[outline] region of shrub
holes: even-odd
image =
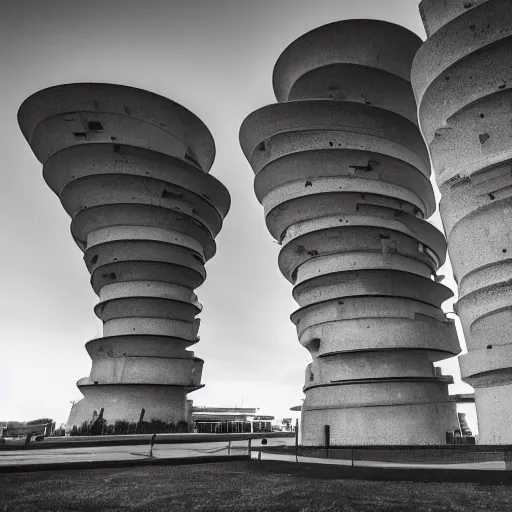
[[[26,422],[26,424],[27,426],[34,425],[51,423],[54,421],[50,418],[42,418],[40,419],[33,420]]]

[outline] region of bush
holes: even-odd
[[[28,426],[42,424],[52,423],[53,421],[52,419],[48,418],[43,418],[39,419],[33,420],[26,422],[27,427]]]
[[[156,420],[137,422],[130,422],[123,420],[118,420],[113,424],[107,425],[106,421],[102,417],[101,421],[97,421],[93,423],[84,422],[80,427],[73,426],[70,432],[70,436],[82,435],[80,436],[95,435],[100,435],[104,434],[109,435],[147,434],[178,433],[187,433],[191,431],[188,422],[181,420],[176,424],[173,422],[165,422],[161,420]]]
[[[176,432],[183,433],[185,433],[189,432],[189,427],[188,422],[184,421],[185,420],[181,420],[177,423],[176,428]]]

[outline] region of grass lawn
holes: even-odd
[[[325,466],[317,471],[310,465],[271,461],[244,461],[180,466],[152,466],[133,468],[40,472],[0,475],[0,512],[23,511],[124,511],[128,510],[155,511],[301,511],[305,512],[338,511],[365,512],[369,511],[418,512],[437,511],[488,512],[512,510],[512,487],[499,485],[444,483],[386,482],[347,480],[337,479]]]

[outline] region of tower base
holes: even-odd
[[[330,446],[363,445],[446,445],[446,432],[459,428],[457,423],[456,404],[451,402],[414,405],[375,406],[339,409],[323,409],[311,410],[303,409],[301,422],[302,426],[301,446],[326,446],[325,426],[330,425]]]
[[[104,408],[103,416],[108,425],[113,424],[117,421],[138,422],[143,408],[145,410],[144,421],[159,420],[167,423],[183,421],[190,422],[189,405],[187,398],[187,393],[194,389],[185,389],[181,387],[148,385],[87,385],[80,388],[85,397],[73,405],[66,426],[67,431],[74,426],[79,427],[85,422],[91,421],[96,410],[97,415]]]

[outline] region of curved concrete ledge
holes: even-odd
[[[317,275],[318,267],[322,266],[322,273],[330,273],[334,267],[337,271],[355,270],[361,268],[373,269],[384,268],[406,271],[429,278],[439,269],[439,260],[416,239],[393,231],[363,226],[357,227],[345,226],[313,231],[294,239],[285,245],[280,252],[278,261],[281,272],[291,283],[298,284]]]
[[[512,384],[512,352],[509,345],[489,345],[488,349],[474,350],[460,357],[460,365],[462,378],[471,385],[478,388],[499,386],[501,385]]]
[[[440,308],[443,302],[454,296],[452,290],[431,280],[420,276],[399,271],[378,269],[374,270],[363,270],[359,271],[355,270],[344,272],[335,272],[323,275],[302,283],[293,289],[293,297],[300,306],[304,307],[319,302],[357,296],[386,296],[408,298],[418,300],[434,306]]]
[[[293,85],[288,95],[288,101],[293,101],[316,98],[340,100],[357,102],[375,106],[396,113],[417,124],[416,102],[409,81],[383,70],[360,65],[342,63],[344,64],[331,64],[308,72],[300,76]]]
[[[85,347],[91,359],[128,356],[129,357],[165,357],[163,358],[183,357],[183,354],[189,354],[191,358],[193,353],[184,350],[196,342],[191,342],[182,338],[174,338],[167,336],[149,335],[145,334],[141,335],[135,335],[131,334],[124,336],[106,336],[94,339],[86,343]]]
[[[429,37],[435,33],[440,28],[455,18],[469,10],[489,0],[455,0],[448,3],[444,0],[421,0],[419,8],[423,23]]]
[[[200,286],[204,281],[204,274],[195,270],[191,269],[186,266],[168,263],[164,261],[144,261],[128,260],[130,261],[117,262],[106,264],[96,268],[92,274],[90,282],[93,289],[97,294],[101,292],[102,287],[117,282],[129,282],[138,280],[149,281],[163,282],[174,285],[188,287],[192,290]]]
[[[240,145],[255,174],[254,190],[264,209],[265,222],[270,233],[282,247],[279,256],[280,271],[294,285],[293,296],[301,308],[293,315],[300,343],[310,351],[313,361],[307,369],[302,424],[303,442],[308,445],[323,442],[325,425],[331,425],[331,437],[344,444],[373,442],[363,421],[383,410],[391,414],[382,443],[444,444],[447,431],[456,428],[455,406],[447,399],[451,377],[436,377],[432,363],[460,353],[454,322],[447,319],[439,306],[454,294],[436,281],[436,272],[445,260],[446,242],[442,234],[424,220],[435,211],[427,148],[418,129],[409,75],[414,53],[422,41],[411,32],[391,24],[370,20],[352,20],[319,27],[291,44],[275,64],[274,87],[279,104],[264,107],[247,116],[240,129]],[[416,437],[401,433],[403,425],[428,431]],[[417,415],[400,425],[402,411]]]
[[[350,383],[360,380],[369,381],[373,379],[392,379],[399,375],[403,378],[435,378],[434,369],[431,363],[422,350],[413,351],[405,349],[368,352],[367,351],[347,352],[327,357],[319,357],[307,366],[305,374],[305,387],[345,382]]]
[[[356,177],[360,180],[373,180],[387,186],[394,185],[403,189],[416,197],[413,204],[419,204],[425,216],[429,217],[436,209],[435,199],[429,179],[416,168],[403,160],[380,153],[368,151],[335,148],[327,149],[313,149],[288,154],[279,158],[275,158],[261,169],[256,175],[254,182],[254,187],[257,198],[262,204],[264,199],[273,189],[291,182],[301,181],[304,186],[306,181],[316,184],[316,179],[343,176]],[[361,181],[360,185],[364,185],[365,181]]]
[[[73,218],[80,210],[112,204],[146,204],[178,212],[187,216],[206,227],[213,237],[217,236],[222,226],[222,218],[216,209],[207,201],[181,187],[170,186],[164,182],[150,178],[119,175],[98,175],[85,177],[71,182],[62,189],[60,195],[61,203],[68,214]]]
[[[166,358],[160,357],[128,357],[130,356],[93,359],[91,372],[88,380],[99,385],[143,383],[149,385],[167,385],[189,387],[199,386],[201,380],[203,361],[193,358],[193,353],[184,351],[183,357]]]
[[[376,236],[379,240],[376,245],[374,240],[372,246],[384,252],[392,245],[391,238],[402,241],[396,247],[398,251],[403,244],[416,247],[418,259],[428,261],[434,270],[438,268],[444,264],[446,252],[446,241],[441,232],[429,224],[428,225],[408,215],[393,216],[394,218],[379,217],[367,215],[345,215],[344,217],[329,215],[291,225],[286,231],[280,240],[283,247],[279,255],[279,265],[286,265],[289,259],[293,259],[298,248],[313,243],[328,243],[332,235],[342,237],[346,240],[353,233],[357,233],[357,238],[372,240],[372,236]],[[283,267],[283,274],[287,274]],[[300,250],[297,254],[304,253]],[[357,246],[353,242],[351,246]]]
[[[103,331],[106,336],[119,336],[133,334],[141,334],[167,336],[174,338],[182,338],[189,341],[193,341],[197,339],[200,320],[196,319],[192,322],[183,321],[172,318],[144,317],[135,316],[128,318],[115,318],[104,322]]]
[[[397,349],[422,349],[432,352],[444,353],[446,358],[457,355],[460,351],[456,336],[455,324],[446,322],[440,322],[427,317],[417,317],[413,319],[396,318],[383,316],[376,318],[357,318],[323,323],[305,329],[299,339],[300,343],[310,351],[313,357],[321,357],[329,355],[362,350],[371,351]]]
[[[345,101],[311,100],[299,101],[269,105],[254,112],[245,119],[240,129],[240,143],[246,158],[250,161],[256,174],[270,162],[268,148],[272,147],[271,160],[290,153],[312,149],[342,148],[378,152],[404,161],[420,170],[426,177],[430,177],[430,163],[426,147],[416,126],[408,120],[392,112],[369,105]]]
[[[138,421],[144,408],[147,420],[190,421],[186,394],[200,388],[203,361],[185,349],[198,341],[199,320],[194,317],[203,309],[193,291],[206,279],[204,263],[216,253],[215,241],[230,206],[229,193],[219,181],[208,175],[215,153],[213,138],[203,122],[183,107],[163,97],[138,89],[108,84],[72,84],[43,90],[28,98],[20,108],[18,116],[21,128],[35,155],[43,164],[43,177],[71,218],[71,234],[82,251],[93,289],[101,298],[94,311],[103,322],[104,338],[89,341],[86,348],[93,362],[90,375],[77,383],[85,398],[73,406],[67,426],[79,425],[103,409],[106,421]]]
[[[191,322],[201,310],[195,305],[187,302],[164,298],[136,296],[137,297],[127,297],[101,302],[95,306],[94,311],[97,316],[104,322],[116,318],[124,318],[134,316],[148,317],[167,318],[173,317],[178,320]]]
[[[24,101],[18,112],[18,122],[25,137],[42,163],[52,154],[57,152],[56,145],[60,142],[63,147],[76,145],[82,141],[88,142],[87,135],[103,131],[96,125],[90,127],[92,117],[96,123],[96,117],[107,118],[111,116],[120,120],[116,130],[108,133],[108,142],[113,143],[111,137],[115,136],[114,142],[126,144],[125,137],[133,137],[134,146],[144,147],[144,140],[150,140],[147,149],[155,150],[153,141],[147,136],[149,132],[167,135],[181,143],[185,150],[190,147],[195,158],[203,171],[208,172],[215,158],[215,145],[210,132],[201,120],[191,112],[179,104],[159,95],[143,90],[122,85],[99,83],[76,83],[51,87],[37,92]],[[46,120],[55,121],[61,129],[49,131],[50,126],[41,126]],[[129,129],[131,125],[139,127],[135,133],[131,134]],[[84,138],[78,138],[73,134],[86,132]],[[59,132],[65,133],[63,141]],[[78,128],[80,132],[72,132]],[[39,137],[47,139],[39,141]]]
[[[165,154],[138,147],[118,144],[114,145],[95,143],[89,143],[83,145],[70,147],[61,151],[46,162],[43,167],[43,176],[49,187],[58,195],[69,182],[86,176],[103,175],[122,175],[126,177],[137,176],[157,179],[190,191],[204,199],[217,208],[221,216],[225,217],[229,210],[231,201],[228,190],[214,177],[205,173],[198,173],[196,168],[188,162]]]
[[[312,387],[306,390],[306,400],[304,404],[304,410],[332,409],[341,410],[346,409],[396,405],[417,405],[421,404],[449,402],[446,382],[434,379],[419,379],[415,381],[411,378],[404,378],[391,381],[386,379],[382,381],[345,383],[338,383],[326,386]]]
[[[347,297],[342,300],[334,300],[319,302],[295,311],[290,318],[296,325],[299,338],[305,329],[322,323],[359,318],[387,318],[392,317],[412,320],[427,317],[427,319],[447,323],[452,323],[440,309],[420,301],[398,297],[374,296],[363,296],[361,297]]]
[[[194,305],[198,311],[202,311],[202,306],[199,302],[196,294],[188,288],[163,282],[153,281],[129,281],[109,284],[102,287],[98,294],[101,302],[106,302],[111,300],[138,297],[167,299]]]
[[[290,44],[279,57],[273,71],[273,87],[278,102],[289,101],[289,94],[297,80],[309,72],[335,64],[344,64],[359,65],[367,68],[381,70],[399,77],[408,82],[410,81],[410,67],[415,54],[422,42],[420,38],[410,31],[398,25],[376,20],[361,19],[340,21],[322,26],[308,32]],[[387,52],[380,52],[375,50],[385,47]],[[347,86],[354,83],[347,81]]]
[[[135,204],[120,204],[102,205],[87,209],[80,210],[71,222],[71,233],[77,244],[83,252],[87,249],[87,241],[90,234],[101,229],[116,226],[130,226],[143,227],[147,226],[166,229],[191,237],[201,245],[206,261],[212,258],[216,251],[216,244],[211,234],[205,226],[183,213],[155,206]]]
[[[469,9],[465,9],[442,26],[420,47],[415,56],[412,65],[411,80],[417,102],[421,108],[423,95],[435,78],[440,75],[455,62],[497,40],[505,38],[512,34],[512,27],[509,23],[510,7],[508,0],[492,0],[484,2]],[[454,12],[449,4],[442,1],[442,5],[436,5],[437,10],[436,15],[441,18]],[[457,33],[456,39],[452,36]]]
[[[305,281],[309,281],[320,275],[346,271],[383,269],[388,270],[396,270],[421,276],[426,278],[430,278],[432,274],[432,269],[425,263],[413,258],[395,253],[391,251],[387,253],[384,251],[378,252],[353,251],[348,253],[325,255],[327,256],[316,256],[301,264],[297,269],[296,276],[292,276],[292,281],[298,285]]]
[[[397,199],[373,194],[335,191],[327,193],[322,193],[300,197],[281,204],[268,213],[265,219],[268,230],[277,241],[281,242],[287,237],[289,230],[299,229],[307,221],[321,222],[328,219],[332,222],[332,217],[337,217],[337,226],[350,225],[353,216],[359,218],[354,221],[355,225],[361,224],[365,221],[373,223],[373,217],[376,217],[375,225],[379,225],[378,217],[388,220],[394,219],[398,222],[414,229],[415,226],[428,224],[420,221],[421,211],[415,206]],[[433,228],[426,228],[423,236],[431,234]],[[418,217],[414,221],[416,213]]]

